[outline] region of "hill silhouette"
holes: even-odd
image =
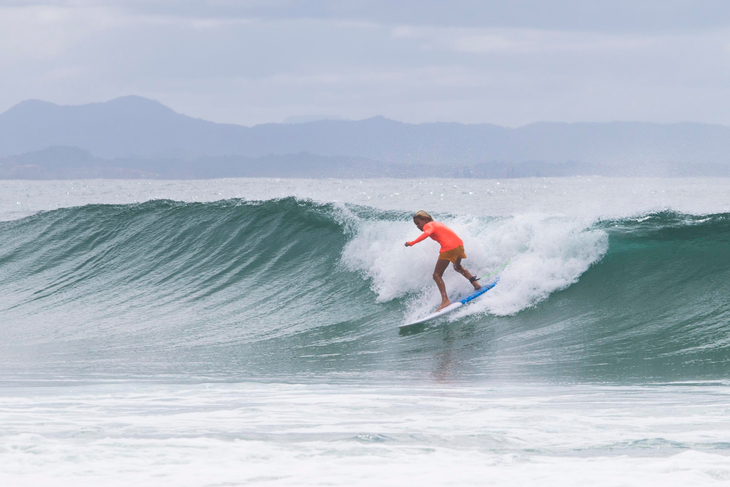
[[[662,175],[671,174],[722,174],[730,164],[730,127],[693,123],[661,124],[633,122],[592,123],[537,123],[518,128],[508,128],[490,124],[429,123],[409,124],[378,117],[358,121],[330,120],[291,124],[267,124],[250,127],[210,122],[180,114],[156,101],[137,96],[127,96],[106,102],[75,106],[62,106],[38,100],[25,101],[0,114],[0,156],[16,156],[61,146],[77,148],[98,159],[136,161],[133,165],[160,166],[159,161],[186,163],[224,157],[238,161],[308,154],[310,164],[316,158],[320,173],[323,161],[343,167],[357,160],[360,167],[386,168],[437,165],[476,174],[486,167],[538,168],[559,168],[560,176],[570,167],[601,173]],[[52,151],[34,156],[38,160],[59,155]],[[288,165],[280,167],[285,177]],[[411,172],[399,168],[396,173]],[[203,168],[195,174],[205,174]]]

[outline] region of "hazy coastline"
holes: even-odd
[[[155,101],[131,95],[103,103],[75,106],[62,106],[40,101],[24,101],[0,115],[0,179],[204,179],[228,177],[360,178],[408,178],[432,175],[454,178],[504,178],[580,176],[677,177],[730,176],[730,129],[725,126],[693,123],[663,124],[628,122],[598,123],[537,123],[514,129],[488,124],[430,123],[408,124],[377,117],[358,121],[330,120],[291,124],[267,124],[250,127],[209,122],[180,114]]]

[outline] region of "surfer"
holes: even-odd
[[[428,237],[433,239],[441,245],[440,253],[433,274],[433,278],[437,285],[442,298],[441,304],[436,311],[440,310],[451,304],[448,297],[442,276],[450,261],[453,265],[454,269],[470,281],[476,290],[482,286],[477,282],[478,278],[472,275],[468,270],[461,266],[461,260],[466,258],[463,242],[456,233],[441,222],[435,222],[427,211],[420,210],[414,214],[413,219],[414,223],[423,233],[415,240],[405,243],[406,248],[412,246]]]

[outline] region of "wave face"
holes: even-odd
[[[446,321],[399,333],[396,325],[425,312],[440,300],[431,276],[438,245],[430,241],[408,249],[401,243],[419,234],[407,214],[356,206],[321,204],[289,198],[256,202],[229,200],[212,203],[151,202],[128,205],[92,205],[51,211],[0,224],[0,363],[3,375],[154,376],[319,378],[368,376],[396,380],[401,378],[559,380],[666,380],[722,378],[730,371],[730,214],[691,216],[672,213],[648,214],[640,218],[594,222],[530,215],[494,219],[464,215],[437,215],[463,237],[468,257],[464,266],[481,275],[509,261],[496,288]],[[469,284],[450,269],[444,279],[452,296],[468,292]]]

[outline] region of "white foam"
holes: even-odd
[[[638,486],[683,486],[726,485],[730,478],[727,450],[727,392],[725,386],[631,387],[575,386],[458,387],[443,385],[393,387],[329,384],[241,384],[182,385],[126,384],[4,390],[0,398],[0,456],[0,486],[123,486],[318,485],[387,486],[519,485],[566,486],[607,485]]]
[[[490,219],[471,217],[446,218],[442,220],[463,239],[467,256],[462,265],[480,277],[500,268],[507,260],[510,264],[501,272],[499,285],[482,298],[459,312],[456,316],[487,312],[499,315],[514,314],[546,298],[552,293],[575,283],[590,266],[602,258],[608,247],[608,237],[602,230],[592,229],[584,220],[530,214],[506,218]],[[379,303],[410,296],[406,319],[410,319],[438,305],[440,297],[431,276],[436,262],[439,248],[437,243],[429,239],[411,248],[406,248],[403,243],[418,236],[420,232],[410,221],[399,222],[371,220],[363,220],[354,226],[354,235],[343,250],[342,261],[348,268],[359,272],[369,279]],[[451,299],[469,293],[472,286],[450,267],[443,276]]]

